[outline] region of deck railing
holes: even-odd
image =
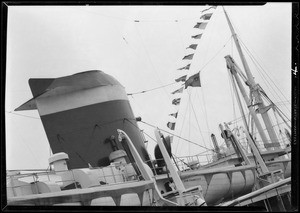
[[[34,183],[41,182],[50,182],[58,184],[64,190],[63,186],[69,185],[73,183],[75,188],[81,188],[80,184],[76,178],[75,174],[76,169],[70,169],[72,170],[56,171],[50,170],[33,172],[27,170],[21,171],[17,174],[7,174],[6,180],[11,182],[11,186],[7,186],[7,190],[12,189],[13,191],[18,188],[27,187],[31,187],[30,183],[31,184],[35,184],[35,187],[39,187]],[[105,185],[109,184],[109,185],[122,183],[135,181],[139,181],[143,179],[140,174],[140,172],[136,172],[133,176],[131,172],[131,174],[127,174],[127,170],[125,169],[121,172],[115,172],[115,165],[110,165],[106,167],[94,167],[89,170],[98,170],[99,177],[97,177],[99,181],[99,185]],[[107,169],[111,169],[111,173],[104,172],[103,168]],[[68,174],[66,179],[61,177],[66,174]],[[13,180],[18,180],[17,185],[13,185],[17,182]],[[119,166],[123,166],[120,163]],[[132,178],[126,178],[130,176]],[[133,168],[137,168],[136,166]],[[38,189],[37,190],[38,193]]]

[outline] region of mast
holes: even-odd
[[[247,76],[247,80],[246,83],[249,87],[250,89],[250,96],[254,96],[254,101],[253,105],[249,104],[253,106],[257,105],[258,106],[258,110],[257,110],[261,115],[267,130],[269,137],[271,141],[269,142],[266,138],[262,138],[263,141],[266,147],[267,148],[272,147],[269,143],[273,143],[272,145],[278,147],[280,146],[278,140],[277,136],[273,128],[270,118],[268,114],[268,110],[273,106],[265,106],[265,105],[261,97],[259,86],[255,81],[249,67],[241,48],[240,44],[234,29],[226,12],[224,8],[223,6],[223,9],[230,29],[235,43],[242,62],[245,71]],[[259,132],[263,131],[263,129],[262,128]],[[249,107],[248,102],[247,105]]]
[[[245,101],[246,102],[249,107],[249,110],[255,123],[256,125],[257,123],[257,128],[262,139],[266,139],[266,137],[263,131],[262,130],[261,132],[262,128],[258,119],[253,106],[249,106],[248,104],[250,104],[250,100],[247,95],[245,90],[242,85],[242,83],[237,74],[236,65],[231,57],[229,55],[225,57],[226,59],[228,71],[232,73],[230,75],[233,86],[234,92],[238,101],[239,105],[239,108],[242,114],[243,121],[245,126],[245,131],[248,142],[252,150],[253,154],[256,158],[259,165],[261,169],[261,174],[268,173],[269,171],[263,159],[260,154],[258,149],[252,137],[250,136],[248,127],[244,112],[241,103],[236,86],[234,81],[234,77],[239,88]]]
[[[242,83],[237,74],[237,70],[239,70],[239,69],[235,62],[231,57],[232,56],[227,55],[225,58],[227,63],[227,67],[230,71],[233,76],[245,101],[249,111],[253,119],[258,131],[261,138],[264,143],[264,144],[267,149],[265,141],[267,141],[267,138],[256,113],[253,105],[251,105],[251,101],[249,97],[247,95],[246,91],[243,86]],[[242,108],[241,103],[238,98],[237,94],[236,94],[239,106],[239,108],[242,114],[242,116],[244,112]],[[249,131],[247,123],[245,118],[243,115],[243,121],[247,132],[248,131]],[[235,85],[233,81],[233,83],[235,89]],[[232,80],[234,79],[232,78],[231,78]]]

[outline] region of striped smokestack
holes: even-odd
[[[117,137],[117,129],[121,129],[125,131],[132,140],[143,160],[149,160],[149,158],[140,131],[137,127],[136,121],[124,88],[115,78],[100,71],[93,70],[79,73],[64,77],[52,79],[30,79],[29,84],[34,97],[30,100],[16,109],[15,111],[37,109],[41,118],[48,139],[53,153],[64,152],[69,155],[69,169],[80,168],[86,167],[90,164],[95,167],[109,165],[109,154],[117,149],[124,149],[122,145],[117,140],[113,141],[113,136]]]

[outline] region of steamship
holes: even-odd
[[[240,92],[249,107],[249,112],[253,118],[253,124],[257,126],[261,138],[266,139],[265,133],[259,129],[259,121],[256,114],[260,113],[265,121],[270,138],[275,140],[264,144],[263,150],[259,149],[253,136],[248,127],[249,123],[244,119],[244,132],[246,136],[248,152],[238,138],[235,130],[231,129],[226,123],[220,126],[221,133],[226,145],[226,150],[221,150],[213,133],[211,137],[214,148],[214,155],[211,161],[204,165],[199,156],[191,156],[178,158],[172,154],[172,138],[159,128],[154,130],[157,144],[155,148],[155,160],[150,157],[146,148],[143,133],[137,125],[141,118],[135,117],[126,92],[121,83],[113,77],[99,70],[90,70],[63,77],[53,78],[29,78],[29,84],[33,97],[14,111],[33,110],[38,110],[48,140],[53,154],[49,159],[49,168],[45,170],[25,171],[7,171],[7,199],[8,205],[26,205],[49,206],[55,205],[116,206],[247,206],[263,205],[266,209],[272,211],[272,206],[284,211],[290,209],[291,171],[290,144],[278,144],[268,122],[268,109],[277,107],[271,104],[265,107],[262,97],[265,93],[254,80],[248,67],[235,32],[225,10],[224,11],[233,37],[244,67],[246,76],[241,70],[233,58],[229,55],[225,57],[229,75],[233,79],[236,96]],[[253,99],[249,100],[245,90],[244,85],[248,86]]]

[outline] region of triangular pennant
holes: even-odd
[[[171,129],[172,130],[176,129],[175,128],[175,123],[171,122],[168,122],[167,125],[167,127]]]
[[[178,70],[183,70],[184,69],[189,70],[191,64],[189,64],[181,68],[177,69]]]
[[[198,45],[199,44],[191,44],[190,46],[186,48],[186,49],[190,48],[194,50],[196,50],[196,49]]]
[[[181,88],[176,90],[173,92],[172,93],[172,94],[181,93],[183,92],[183,87],[181,87]]]
[[[185,76],[182,76],[174,80],[177,82],[184,81],[182,82],[186,81],[187,75],[183,75]]]
[[[169,114],[170,116],[174,116],[176,119],[178,115],[178,112]]]
[[[184,56],[185,57],[181,60],[185,60],[185,59],[189,60],[193,59],[194,54],[191,54]]]
[[[185,90],[188,86],[195,87],[201,87],[200,78],[200,72],[197,73],[189,77],[188,79],[185,83]]]
[[[193,39],[200,39],[202,37],[202,33],[197,35],[191,36]]]
[[[203,15],[199,18],[205,20],[209,20],[211,18],[212,14],[213,13],[208,13]]]
[[[181,98],[177,98],[173,100],[172,103],[174,105],[179,105],[180,103]]]
[[[207,22],[199,22],[193,27],[196,28],[201,29],[205,29],[205,28],[207,24]]]
[[[201,11],[202,13],[208,10],[212,9],[216,9],[218,7],[216,6],[212,6],[208,8]]]

